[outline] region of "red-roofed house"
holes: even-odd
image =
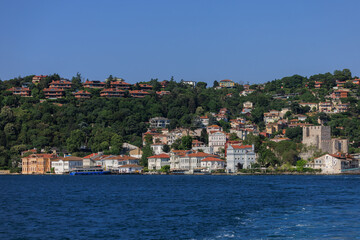
[[[346,98],[348,97],[349,90],[347,89],[339,89],[341,90],[336,90],[333,92],[331,97],[333,98],[331,99],[335,99]]]
[[[209,172],[214,171],[221,169],[224,169],[225,165],[225,160],[220,159],[220,158],[211,157],[207,157],[201,160],[201,167],[205,169]]]
[[[191,153],[184,155],[180,156],[179,161],[179,168],[184,171],[186,171],[190,173],[192,173],[195,171],[201,171],[201,160],[202,160],[208,157],[219,157],[216,155],[209,154],[202,152],[194,152],[196,153]]]
[[[172,93],[169,91],[157,91],[156,94],[160,96],[169,95]]]
[[[103,97],[123,97],[125,92],[125,91],[120,89],[114,88],[107,88],[109,89],[104,89],[100,92],[100,96]]]
[[[43,90],[45,97],[46,98],[50,99],[54,99],[61,98],[65,96],[65,92],[64,89],[60,88],[44,88]]]
[[[192,147],[205,147],[205,143],[201,141],[195,139],[195,140],[192,141]]]
[[[132,84],[127,83],[123,81],[112,81],[110,82],[111,88],[117,88],[127,90],[125,89],[129,90],[132,85]]]
[[[84,90],[81,90],[75,93],[74,94],[75,98],[80,99],[89,99],[91,97],[91,93]]]
[[[227,172],[231,173],[236,172],[240,169],[246,169],[251,168],[251,164],[255,163],[257,161],[257,157],[254,149],[254,145],[230,145],[227,149],[226,153],[227,167]]]
[[[91,89],[103,88],[105,87],[105,83],[100,81],[88,81],[88,80],[84,83],[83,84],[84,88],[93,88]]]
[[[68,81],[70,80],[66,80],[62,79],[64,80],[52,81],[50,84],[49,88],[57,88],[68,89],[72,87],[72,82]]]
[[[37,84],[42,80],[42,79],[47,77],[47,75],[37,75],[39,76],[34,76],[32,79],[32,83]]]
[[[360,85],[360,79],[355,79],[351,81],[353,82],[351,83],[358,85]]]
[[[141,90],[152,90],[153,88],[153,86],[148,84],[139,84]]]
[[[11,91],[14,95],[18,95],[24,97],[26,97],[31,96],[31,92],[29,88],[19,87],[13,87],[9,89],[6,91]]]
[[[134,91],[129,91],[131,97],[138,98],[143,98],[151,94],[147,92],[142,90],[132,90]]]
[[[158,154],[160,155],[156,155],[148,157],[148,169],[151,170],[160,170],[163,166],[168,165],[170,165],[170,156],[166,154]]]

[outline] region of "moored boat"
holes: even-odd
[[[68,174],[71,175],[104,175],[111,174],[111,172],[109,171],[105,171],[104,169],[100,168],[78,168],[73,170]]]

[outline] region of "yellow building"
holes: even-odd
[[[50,154],[32,154],[28,156],[23,158],[22,159],[22,174],[43,174],[47,173],[51,171],[51,160],[56,158],[56,155]]]
[[[232,88],[236,85],[235,84],[232,80],[224,79],[226,80],[221,80],[219,84],[220,87],[223,88]]]

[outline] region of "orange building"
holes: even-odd
[[[32,154],[28,156],[23,158],[22,159],[22,174],[44,174],[50,172],[51,172],[51,160],[56,158],[57,156],[53,154]]]
[[[47,77],[47,75],[37,75],[39,76],[35,76],[32,78],[32,82],[35,84],[38,84],[41,80]]]
[[[110,88],[108,89],[104,89],[100,92],[100,96],[103,97],[123,97],[125,92],[125,91],[120,89],[114,88]]]
[[[332,93],[332,97],[333,99],[346,98],[348,97],[349,90],[347,89],[340,89],[342,90],[337,90]]]
[[[51,82],[49,87],[52,88],[71,88],[72,86],[72,82],[68,81],[68,80],[63,79],[58,81],[53,81]]]
[[[15,95],[23,96],[24,97],[31,96],[31,90],[29,88],[19,87],[13,87],[7,90],[10,91]]]
[[[83,84],[84,88],[103,88],[105,87],[105,83],[100,81],[88,81],[88,80],[84,83]]]
[[[54,99],[61,98],[65,96],[65,92],[63,88],[44,88],[43,91],[45,95],[45,98]]]
[[[75,98],[82,99],[89,99],[91,97],[91,93],[87,91],[83,90],[81,90],[75,93],[74,94]]]

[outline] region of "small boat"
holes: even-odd
[[[100,168],[78,168],[73,170],[68,174],[71,175],[104,175],[111,174],[111,172],[109,171],[105,171],[104,169]]]

